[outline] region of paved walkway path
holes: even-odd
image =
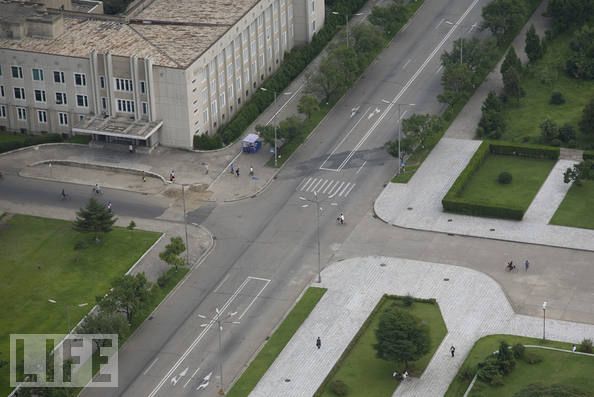
[[[533,337],[542,337],[542,319],[515,314],[498,284],[486,275],[472,270],[455,266],[383,257],[352,258],[329,266],[322,272],[322,287],[329,289],[316,307],[285,348],[251,394],[251,396],[312,396],[321,384],[371,312],[384,294],[403,295],[410,294],[419,298],[435,298],[439,304],[448,332],[422,376],[404,383],[395,391],[394,396],[439,396],[444,394],[474,343],[483,336],[494,334],[509,334]],[[547,339],[576,343],[594,336],[594,326],[547,319]],[[323,340],[321,350],[316,348],[315,341],[318,336]],[[456,348],[456,356],[452,359],[449,349],[453,344]]]
[[[443,212],[441,201],[459,174],[467,164],[481,142],[448,138],[443,138],[438,144],[407,184],[398,184],[390,183],[379,196],[374,205],[375,213],[385,222],[401,227],[479,237],[594,251],[594,230],[574,228],[547,224],[545,219],[554,213],[557,207],[555,203],[560,202],[568,185],[562,184],[562,172],[573,162],[560,159],[528,210],[528,216],[521,222],[515,221],[474,217]]]

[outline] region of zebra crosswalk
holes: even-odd
[[[330,198],[339,197],[347,197],[351,191],[352,191],[356,184],[354,183],[337,180],[321,178],[308,177],[303,180],[296,190],[303,192],[313,193],[326,195]]]

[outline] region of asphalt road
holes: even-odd
[[[226,389],[293,304],[306,285],[317,278],[318,266],[315,199],[320,200],[319,229],[322,266],[344,256],[343,251],[355,256],[356,236],[368,234],[382,241],[382,234],[370,233],[378,226],[369,222],[371,205],[396,168],[396,160],[388,155],[382,145],[390,139],[394,139],[398,117],[406,117],[412,113],[438,112],[442,106],[435,100],[440,88],[440,54],[451,47],[451,42],[461,35],[468,35],[466,27],[479,22],[480,9],[488,0],[426,0],[424,5],[408,26],[368,69],[359,81],[328,115],[310,139],[285,166],[269,189],[255,199],[217,206],[209,213],[192,213],[189,218],[201,222],[216,236],[216,247],[212,253],[158,309],[150,320],[145,322],[121,349],[119,357],[120,369],[119,389],[87,389],[82,396],[215,396],[221,383],[220,372],[223,363],[223,384]],[[78,208],[89,195],[87,186],[67,188],[73,198],[71,202],[59,202],[60,185],[49,182],[31,182],[11,177],[0,183],[0,194],[3,199],[34,202]],[[106,191],[105,195],[122,214],[147,218],[159,216],[166,207],[151,197],[116,191]],[[404,246],[434,239],[433,233],[399,231],[397,243]],[[466,256],[464,250],[447,251],[451,261]],[[337,225],[335,219],[342,211],[346,217],[346,225]],[[406,254],[412,256],[426,254],[424,250],[407,249]],[[218,325],[212,318],[223,320],[219,351]],[[480,247],[480,239],[468,239],[476,246]],[[369,230],[362,230],[360,224],[368,225]]]

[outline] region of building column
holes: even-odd
[[[106,84],[107,94],[108,109],[110,109],[110,116],[114,116],[116,113],[116,104],[114,99],[113,74],[112,56],[109,50],[104,56],[104,64]]]
[[[140,98],[139,94],[138,69],[138,60],[136,56],[132,56],[130,59],[130,65],[131,75],[133,87],[133,99],[135,104],[135,108],[134,117],[137,122],[140,118],[140,102],[139,98]]]
[[[156,112],[155,101],[154,86],[153,69],[152,60],[149,58],[145,58],[144,66],[145,68],[145,80],[146,92],[148,103],[149,110],[148,117],[149,121],[154,121]]]

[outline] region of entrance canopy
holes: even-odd
[[[92,135],[93,140],[132,144],[136,146],[152,146],[157,143],[157,139],[151,138],[163,125],[163,120],[154,121],[150,122],[145,120],[135,120],[130,118],[124,117],[94,116],[95,117],[87,117],[80,121],[72,130],[75,133]]]

